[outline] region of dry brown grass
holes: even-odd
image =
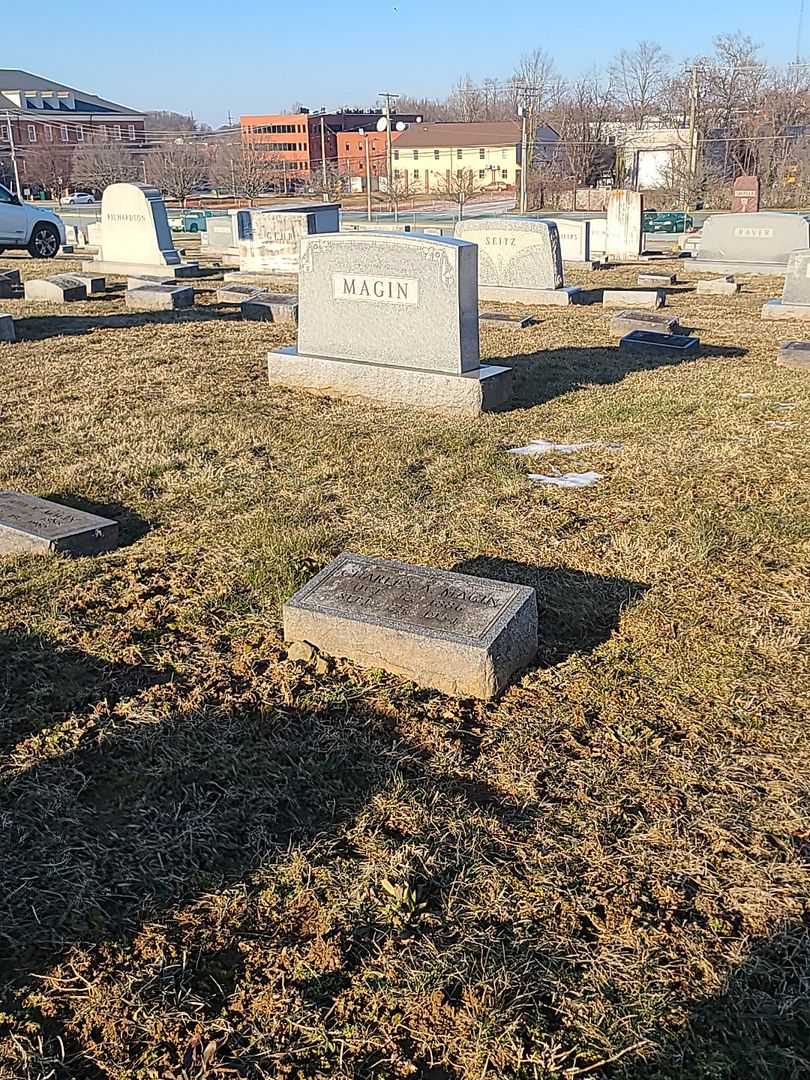
[[[11,300],[21,341],[1,348],[0,484],[107,512],[123,521],[125,545],[100,559],[4,559],[0,564],[0,1076],[5,1080],[149,1080],[198,1077],[647,1078],[806,1077],[810,1072],[808,717],[808,378],[773,366],[776,342],[802,329],[759,321],[759,308],[778,283],[755,278],[738,298],[714,302],[678,287],[669,306],[712,347],[694,363],[643,367],[618,355],[601,306],[538,310],[539,324],[523,332],[484,331],[484,356],[511,358],[519,373],[517,408],[473,423],[313,399],[266,386],[263,353],[292,339],[287,329],[247,322],[205,300],[190,314],[132,316],[119,298],[51,310]],[[279,603],[330,558],[345,548],[532,583],[540,594],[543,642],[538,663],[494,705],[456,701],[341,662],[322,675],[284,660]],[[623,443],[624,448],[528,462],[501,451],[535,437]],[[600,486],[580,493],[536,488],[524,474],[544,465],[604,472]],[[589,275],[590,287],[633,284],[634,268]],[[0,262],[34,276],[43,266],[12,256]]]

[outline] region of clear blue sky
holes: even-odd
[[[299,101],[311,107],[372,104],[381,89],[442,97],[459,77],[467,72],[475,79],[508,76],[520,54],[539,45],[553,55],[562,74],[570,75],[607,62],[615,52],[643,38],[658,41],[676,58],[707,51],[715,34],[742,30],[762,45],[765,60],[784,63],[795,58],[799,0],[574,0],[569,3],[549,0],[349,0],[327,3],[297,0],[251,4],[208,0],[172,5],[163,0],[92,0],[46,0],[35,5],[4,4],[0,40],[0,66],[27,70],[140,109],[161,108],[185,112],[214,125],[224,123],[228,114],[272,112]],[[810,53],[810,3],[804,37]]]

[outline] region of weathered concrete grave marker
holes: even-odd
[[[504,329],[523,329],[535,323],[535,319],[530,315],[514,315],[498,312],[482,312],[479,317],[479,324],[483,326],[491,326]]]
[[[87,299],[87,287],[85,281],[71,275],[64,274],[54,276],[44,279],[31,279],[25,282],[24,290],[25,300],[53,303],[64,303]]]
[[[677,275],[660,272],[643,272],[638,275],[637,284],[641,287],[651,286],[652,287],[661,287],[665,288],[677,284]]]
[[[164,202],[159,190],[150,186],[127,183],[117,183],[106,187],[102,196],[101,245],[97,257],[82,264],[84,273],[131,275],[158,273],[168,278],[181,278],[198,276],[198,263],[183,263],[174,245]]]
[[[727,296],[739,294],[741,286],[732,275],[723,277],[698,281],[696,291],[698,295],[722,295]]]
[[[781,343],[778,349],[776,361],[777,365],[797,370],[810,372],[810,341],[791,341]]]
[[[766,302],[762,310],[762,318],[768,320],[810,320],[810,250],[792,252],[790,256],[785,275],[782,300],[776,299]]]
[[[251,321],[257,321],[291,323],[297,323],[298,317],[298,297],[294,294],[278,294],[267,292],[261,292],[242,301],[240,307],[242,318]]]
[[[285,640],[292,642],[306,642],[329,655],[346,658],[360,665],[382,669],[454,696],[490,699],[499,693],[515,673],[532,662],[538,649],[538,618],[536,592],[529,587],[344,553],[288,600],[283,609]]]
[[[643,240],[642,226],[643,204],[642,196],[636,191],[619,189],[611,192],[608,198],[607,213],[606,253],[609,260],[621,261],[638,259],[641,253]]]
[[[109,551],[118,544],[118,522],[68,507],[31,495],[3,490],[0,494],[0,554],[64,552],[78,554],[89,554]]]
[[[657,309],[666,305],[666,294],[661,290],[607,290],[603,290],[603,308],[625,308],[634,306],[647,309]]]
[[[636,330],[664,333],[676,333],[679,329],[679,321],[676,316],[660,315],[648,311],[624,310],[611,319],[610,328],[611,336],[621,338]]]
[[[147,310],[173,310],[193,307],[195,299],[194,289],[190,286],[165,285],[149,285],[127,290],[125,297],[125,303],[128,308]]]
[[[397,234],[343,232],[304,238],[301,242],[298,349],[277,349],[268,355],[269,382],[333,396],[369,398],[385,403],[470,413],[505,407],[511,399],[512,373],[508,367],[480,366],[477,295],[477,250],[475,245],[454,239]]]
[[[472,219],[458,223],[455,230],[456,239],[476,244],[478,248],[479,299],[513,303],[532,303],[540,305],[567,305],[575,301],[582,291],[579,287],[565,287],[558,229],[553,221],[497,218],[493,219]]]
[[[784,275],[791,252],[810,248],[810,219],[801,215],[775,212],[744,214],[720,214],[709,217],[704,225],[698,254],[694,261],[695,269],[724,273],[738,273]]]

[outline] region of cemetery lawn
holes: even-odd
[[[539,323],[523,331],[483,330],[482,356],[515,365],[516,408],[475,422],[318,399],[267,387],[264,352],[295,339],[287,327],[240,322],[237,308],[217,305],[207,280],[192,312],[134,314],[116,297],[53,308],[13,300],[0,303],[17,321],[17,345],[0,345],[0,484],[120,519],[123,546],[97,558],[4,557],[0,562],[0,1079],[7,1080],[378,1077],[471,1080],[487,1078],[797,1078],[810,1076],[810,824],[808,610],[810,377],[774,366],[778,341],[810,335],[810,325],[760,322],[761,304],[781,291],[776,279],[748,279],[740,297],[696,297],[689,265],[671,263],[687,284],[671,288],[668,305],[709,347],[684,364],[620,355],[601,305],[535,310]],[[281,602],[344,549],[529,584],[539,591],[542,645],[538,661],[494,704],[460,701],[339,661],[289,662],[281,636]],[[599,485],[579,492],[540,486],[528,472],[598,471]],[[537,439],[594,444],[569,456],[513,457],[503,450]],[[567,277],[592,288],[634,286],[638,267]],[[30,277],[76,267],[8,255],[0,263]]]

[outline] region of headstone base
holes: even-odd
[[[778,349],[776,361],[777,365],[788,368],[810,372],[810,342],[804,341],[783,342]]]
[[[703,260],[698,256],[694,261],[693,269],[697,272],[718,273],[726,275],[737,274],[745,274],[784,277],[786,269],[786,263],[751,263]]]
[[[761,315],[763,320],[772,321],[810,321],[810,305],[787,303],[779,299],[773,299],[764,304]]]
[[[482,412],[503,410],[510,405],[512,394],[512,368],[484,366],[475,371],[459,375],[418,369],[379,365],[299,354],[296,348],[283,348],[268,353],[268,377],[271,385],[279,385],[320,395],[351,399],[357,398],[372,400],[391,406],[404,406],[476,416]]]
[[[724,277],[717,279],[708,279],[698,281],[696,291],[698,295],[737,295],[740,291],[740,284],[729,277]]]
[[[567,306],[574,303],[580,302],[580,296],[583,292],[582,288],[577,286],[567,286],[556,289],[529,289],[479,285],[478,295],[480,300],[494,301],[505,303],[520,303],[533,304],[539,306]]]
[[[530,587],[344,553],[288,600],[283,607],[284,637],[289,642],[305,642],[329,655],[345,658],[362,666],[384,670],[456,697],[490,700],[504,688],[515,673],[533,662],[538,649],[538,615],[536,594]]]
[[[166,279],[191,278],[200,276],[199,264],[195,262],[181,263],[167,266],[118,262],[111,262],[93,259],[82,262],[82,273],[96,275],[116,275],[124,277],[137,277],[142,275],[148,277],[155,277],[159,276]]]

